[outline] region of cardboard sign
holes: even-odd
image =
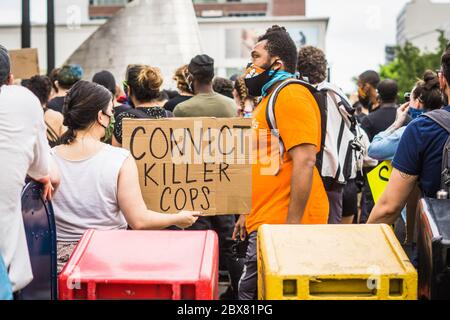
[[[369,184],[375,203],[377,202],[386,188],[392,173],[392,168],[391,161],[385,161],[373,170],[367,174]]]
[[[123,147],[129,149],[138,166],[140,184],[143,196],[148,208],[157,212],[174,213],[184,210],[199,211],[207,215],[238,214],[249,214],[251,209],[251,160],[252,140],[251,119],[234,118],[230,119],[202,118],[171,118],[158,120],[142,119],[123,119]]]
[[[10,50],[9,52],[11,63],[11,71],[15,79],[28,79],[35,75],[39,75],[40,73],[39,69],[38,54],[38,50],[34,48],[25,48],[27,49],[14,50]]]

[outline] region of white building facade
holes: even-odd
[[[438,45],[439,30],[445,31],[446,37],[450,39],[450,3],[435,3],[429,0],[412,0],[408,2],[397,17],[397,45],[403,45],[408,41],[410,42],[424,51],[434,51]]]
[[[202,53],[206,53],[215,59],[216,75],[228,77],[233,74],[242,72],[249,61],[251,49],[259,35],[263,34],[267,28],[275,24],[285,26],[298,46],[307,45],[313,45],[325,50],[326,35],[328,23],[328,18],[314,18],[310,19],[303,16],[276,17],[272,16],[262,17],[236,17],[214,18],[197,18],[200,32],[201,48]],[[107,20],[90,20],[88,10],[89,0],[56,0],[55,4],[56,36],[56,66],[60,66]],[[32,24],[31,46],[38,49],[41,73],[46,73],[46,24]],[[21,44],[19,24],[0,25],[0,43],[10,49],[19,49]],[[109,45],[116,50],[127,50],[115,42],[113,37]],[[129,63],[139,63],[139,61],[129,61]],[[159,65],[156,60],[153,65]]]

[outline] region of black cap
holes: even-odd
[[[383,81],[377,86],[378,93],[382,102],[395,102],[397,97],[398,91],[398,86],[396,81],[394,80],[388,79]]]
[[[199,75],[200,76],[214,76],[214,60],[210,57],[208,55],[202,54],[204,55],[198,55],[193,58],[190,63],[188,67],[189,72],[193,75],[195,76]]]
[[[106,70],[104,70],[97,73],[93,76],[92,82],[99,84],[105,87],[106,88],[114,95],[116,94],[116,84],[115,79],[112,73]]]
[[[9,56],[8,51],[4,46],[0,45],[0,83],[2,83],[6,82],[11,71],[10,59]]]

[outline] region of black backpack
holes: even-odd
[[[450,155],[449,157],[450,149],[450,135],[444,146],[442,155],[441,174],[441,189],[450,192]],[[450,134],[450,112],[443,109],[435,110],[425,113],[427,114],[422,115],[432,120],[438,124]]]

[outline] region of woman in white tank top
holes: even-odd
[[[66,97],[64,105],[64,124],[69,129],[62,138],[63,145],[56,147],[52,150],[53,158],[60,170],[61,180],[59,188],[53,198],[53,205],[56,219],[58,248],[58,272],[61,271],[84,232],[89,229],[107,230],[126,229],[128,225],[134,230],[151,229],[162,229],[173,225],[183,228],[189,227],[197,220],[198,212],[189,212],[185,211],[174,215],[162,214],[148,210],[143,200],[139,183],[137,167],[128,150],[110,146],[101,142],[109,123],[112,112],[112,95],[107,89],[99,85],[84,81],[80,81],[71,88]]]

